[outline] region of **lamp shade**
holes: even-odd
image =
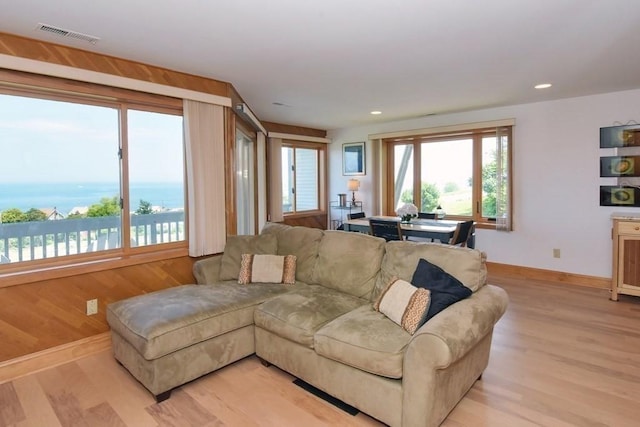
[[[356,191],[358,190],[360,185],[360,181],[356,179],[349,179],[348,182],[348,190],[351,191]]]

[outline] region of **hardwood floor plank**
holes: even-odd
[[[95,383],[90,379],[92,373],[87,374],[80,368],[76,362],[60,365],[58,371],[64,379],[65,390],[73,394],[76,398],[81,408],[84,410],[97,406],[104,402],[105,398],[104,393],[103,386]]]
[[[0,384],[0,426],[8,426],[13,425],[25,419],[25,414],[13,384],[10,383]]]
[[[16,425],[20,427],[40,427],[44,426],[51,427],[60,427],[62,426],[35,375],[30,375],[13,381],[16,392],[19,399],[25,412],[29,416],[24,420]]]
[[[91,423],[84,419],[84,412],[80,406],[77,397],[63,389],[57,388],[47,392],[47,397],[58,418],[63,426],[86,427],[91,427]]]
[[[202,406],[185,391],[179,389],[172,392],[171,398],[160,403],[153,404],[146,408],[146,411],[154,417],[160,426],[175,427],[200,427],[206,425],[222,425],[214,414],[210,412]]]
[[[211,374],[184,386],[184,390],[188,393],[202,406],[208,408],[211,413],[215,414],[222,424],[228,426],[258,427],[261,424],[243,412],[243,410],[221,398],[217,392],[218,385],[213,379],[215,375]]]
[[[518,412],[514,412],[510,409],[503,409],[491,404],[494,401],[483,403],[476,401],[470,397],[468,397],[461,401],[441,426],[444,427],[469,427],[473,426],[502,427],[537,427],[545,425],[535,420],[526,419],[523,415]],[[547,424],[556,427],[567,427],[562,425]]]
[[[157,421],[147,412],[141,409],[156,403],[153,396],[139,383],[133,379],[126,369],[117,363],[113,357],[111,351],[104,351],[90,358],[81,359],[77,361],[78,366],[82,369],[93,384],[99,386],[105,399],[111,406],[125,425],[140,427],[154,427],[158,425]]]
[[[90,424],[94,427],[126,427],[126,425],[120,418],[110,405],[104,402],[96,406],[88,409],[85,414],[86,419],[90,420]]]

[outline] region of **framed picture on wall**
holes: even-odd
[[[631,177],[635,177],[640,176],[640,156],[609,156],[609,157],[600,157],[600,177],[622,177],[626,176]]]
[[[605,127],[600,128],[600,148],[632,147],[640,146],[640,125],[637,124],[633,125],[629,125]]]
[[[600,186],[600,206],[617,206],[640,207],[640,189],[635,187],[619,186]]]
[[[347,143],[343,144],[343,175],[365,175],[365,142],[359,142],[355,143]]]

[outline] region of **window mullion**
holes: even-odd
[[[128,109],[126,105],[121,105],[119,117],[120,121],[120,125],[119,129],[120,135],[120,151],[121,149],[120,166],[121,173],[120,184],[121,197],[123,201],[122,205],[121,216],[122,231],[121,234],[121,248],[126,252],[130,250],[131,232],[131,216],[130,218],[131,207],[129,189],[129,155],[128,132]]]
[[[422,186],[421,179],[422,174],[421,171],[421,161],[422,157],[421,152],[421,142],[416,140],[413,144],[414,158],[413,167],[414,171],[413,182],[414,182],[413,187],[414,187],[413,202],[416,206],[422,206],[421,199],[421,190]]]
[[[473,176],[472,180],[473,184],[472,193],[472,218],[476,221],[480,220],[483,217],[482,212],[483,184],[482,177],[483,162],[482,155],[482,143],[483,139],[481,134],[476,133],[473,137]]]
[[[291,174],[292,182],[291,187],[289,190],[291,194],[292,199],[293,213],[297,213],[298,209],[297,204],[297,167],[296,158],[297,156],[296,151],[297,151],[296,147],[293,147],[292,152],[292,165],[293,171],[292,169]]]

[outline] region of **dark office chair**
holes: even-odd
[[[378,219],[371,218],[369,219],[370,229],[370,234],[377,237],[383,237],[386,241],[395,240],[403,240],[401,226],[399,221],[394,221]]]
[[[436,214],[434,213],[423,212],[419,212],[418,214],[418,218],[423,219],[434,219],[436,218]]]
[[[474,246],[473,241],[475,230],[475,226],[474,221],[465,221],[458,224],[452,238],[449,243],[452,245],[458,245],[464,247],[468,245],[472,248]]]
[[[355,213],[351,213],[347,215],[348,219],[350,220],[354,219],[365,218],[366,216],[367,215],[363,212],[359,212]]]

